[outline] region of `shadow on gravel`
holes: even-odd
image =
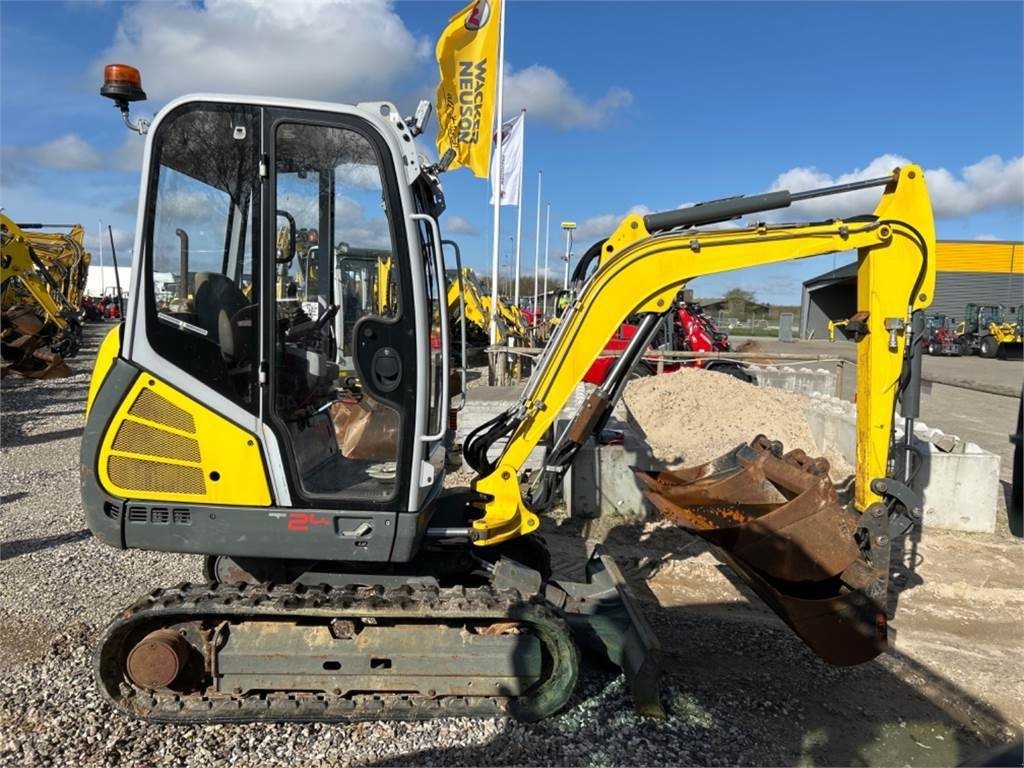
[[[10,433],[5,434],[3,442],[5,447],[17,447],[43,443],[70,438],[77,438],[81,436],[85,427],[77,427],[67,429],[35,434],[26,435],[20,432]],[[79,410],[78,413],[82,413],[85,411]]]
[[[28,496],[30,494],[25,491],[18,491],[4,495],[0,495],[0,506],[12,503]]]
[[[538,765],[591,766],[654,765],[783,765],[844,766],[885,765],[932,766],[972,765],[1005,747],[1014,728],[994,710],[942,676],[897,651],[862,666],[842,669],[828,666],[811,655],[782,628],[737,618],[735,604],[706,604],[660,612],[657,617],[645,606],[665,649],[665,672],[661,689],[667,720],[644,719],[635,713],[623,678],[602,672],[587,672],[567,711],[539,723],[500,722],[500,731],[485,743],[471,746],[433,747],[365,764],[373,766],[493,766]]]
[[[579,578],[575,567],[585,560],[585,535],[602,540],[606,550],[615,554],[661,644],[665,660],[661,695],[669,716],[664,722],[637,716],[622,676],[594,671],[590,663],[568,710],[540,723],[501,722],[500,732],[483,745],[438,747],[387,758],[371,765],[813,765],[962,765],[978,761],[1009,742],[1016,730],[999,712],[939,673],[895,649],[865,665],[837,668],[818,659],[782,622],[766,611],[759,598],[724,565],[719,569],[750,602],[688,603],[665,608],[648,588],[647,577],[664,564],[694,558],[706,551],[703,543],[679,529],[646,526],[644,522],[620,521],[601,533],[580,522],[543,520],[557,577]],[[916,571],[916,537],[908,537],[894,555],[894,593],[922,584]]]
[[[91,533],[87,528],[81,530],[45,537],[14,540],[0,543],[0,561],[12,559],[19,556],[84,540],[90,537]]]

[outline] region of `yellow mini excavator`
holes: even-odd
[[[147,133],[133,275],[126,321],[101,344],[91,385],[81,456],[82,493],[89,529],[110,546],[205,555],[207,583],[159,587],[116,615],[97,643],[95,676],[108,701],[133,716],[173,723],[507,715],[532,721],[558,711],[568,701],[578,676],[580,647],[602,653],[624,670],[639,711],[658,716],[658,643],[611,558],[595,552],[580,583],[551,578],[549,559],[535,532],[577,450],[599,430],[680,289],[697,276],[840,251],[858,252],[858,309],[847,327],[858,351],[856,492],[849,505],[840,504],[824,463],[760,436],[708,465],[667,473],[637,473],[652,504],[668,518],[705,538],[817,654],[836,664],[859,664],[885,650],[891,540],[921,518],[921,501],[909,487],[917,465],[911,445],[893,438],[896,398],[909,428],[917,411],[924,314],[935,284],[933,219],[922,171],[911,164],[878,179],[799,193],[779,191],[626,218],[601,245],[594,269],[570,302],[517,404],[476,429],[465,442],[465,456],[478,475],[467,488],[443,488],[454,370],[439,219],[444,208],[439,165],[426,165],[414,142],[429,110],[405,118],[389,103],[342,104],[199,94],[172,101],[146,126],[130,122],[128,104],[144,97],[138,71],[119,64],[108,69],[102,93],[113,98],[129,125]],[[631,344],[551,447],[542,469],[526,477],[524,465],[616,329],[628,315],[641,318]],[[706,227],[806,200],[869,187],[881,192],[876,210],[847,220]],[[334,324],[348,291],[339,243],[388,257],[394,301],[360,303],[361,314]],[[318,231],[317,270],[294,264],[293,250],[276,248],[281,224]],[[176,257],[188,262],[180,301],[165,302],[156,280]],[[329,412],[339,402],[360,403],[370,414],[352,434],[333,428]],[[350,351],[353,375],[339,376],[339,346]],[[314,277],[296,296],[297,272]]]
[[[449,284],[447,296],[449,314],[457,321],[464,316],[468,330],[470,341],[487,345],[491,318],[491,294],[484,289],[475,273],[470,268],[464,268],[458,271],[449,270],[448,275]],[[499,298],[496,319],[497,336],[494,343],[505,346],[511,340],[524,345],[528,344],[529,338],[522,314],[514,305],[507,304]]]
[[[80,225],[18,224],[0,213],[0,267],[3,271],[0,286],[2,325],[2,352],[3,372],[13,371],[29,378],[59,378],[72,373],[63,359],[76,355],[81,343],[80,315],[91,255],[83,249],[84,231]],[[68,232],[41,231],[45,229],[68,229]]]

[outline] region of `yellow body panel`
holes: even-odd
[[[1024,274],[1024,243],[971,241],[971,242],[946,242],[937,242],[937,260],[936,267],[939,272],[962,272],[1008,274]]]
[[[98,350],[91,377],[87,399],[85,415],[87,421],[93,403],[103,381],[119,354],[120,350],[120,326],[115,326],[106,335]]]
[[[686,282],[700,276],[857,248],[859,259],[858,311],[868,311],[869,334],[858,343],[858,453],[856,505],[861,509],[880,498],[870,491],[870,479],[886,477],[896,380],[902,363],[903,331],[898,331],[893,349],[883,323],[888,316],[909,322],[909,308],[923,308],[930,303],[935,283],[934,234],[931,208],[921,169],[907,165],[887,188],[876,211],[878,221],[857,221],[705,231],[687,230],[651,236],[641,216],[628,216],[605,244],[598,267],[570,308],[522,399],[525,413],[497,461],[495,471],[474,481],[474,489],[493,498],[483,505],[484,516],[473,524],[485,546],[537,530],[540,521],[523,503],[518,473],[622,320],[635,312],[663,312]],[[918,240],[930,257],[923,265]],[[913,298],[909,295],[920,274],[920,283]]]
[[[134,383],[108,427],[101,444],[98,473],[101,486],[112,495],[143,500],[229,505],[268,506],[272,501],[258,442],[255,437],[204,406],[147,373],[142,373]]]

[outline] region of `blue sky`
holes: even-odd
[[[883,172],[908,158],[927,169],[941,239],[1024,239],[1024,6],[1020,3],[742,3],[512,2],[508,11],[506,112],[528,108],[522,254],[528,272],[533,264],[537,170],[544,171],[543,201],[552,205],[551,266],[561,272],[561,220],[576,220],[584,242],[600,237],[631,209],[660,210],[702,200],[781,187],[795,189]],[[113,107],[97,95],[103,63],[119,60],[140,66],[150,99],[137,114],[151,114],[173,97],[191,91],[247,92],[342,101],[389,99],[410,113],[418,98],[433,98],[437,73],[432,51],[439,31],[461,2],[371,2],[352,7],[302,0],[264,4],[253,0],[180,3],[9,2],[0,2],[0,205],[16,220],[82,222],[95,238],[99,220],[114,226],[123,252],[132,247],[141,141],[122,126]],[[487,272],[490,258],[490,217],[487,184],[461,169],[443,178],[450,208],[441,226],[459,239],[470,265]],[[767,302],[796,303],[800,281],[832,267],[832,256],[711,278],[695,283],[698,295],[713,295],[739,284]],[[504,208],[501,255],[511,254],[516,211]],[[862,197],[827,210],[842,215],[872,207]]]

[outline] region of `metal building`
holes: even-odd
[[[943,314],[961,320],[966,303],[1012,306],[1024,305],[1024,242],[966,241],[938,241],[936,261],[937,274],[935,295],[928,314]],[[849,318],[856,311],[856,262],[807,280],[803,284],[800,321],[800,338],[828,338],[828,322]]]

